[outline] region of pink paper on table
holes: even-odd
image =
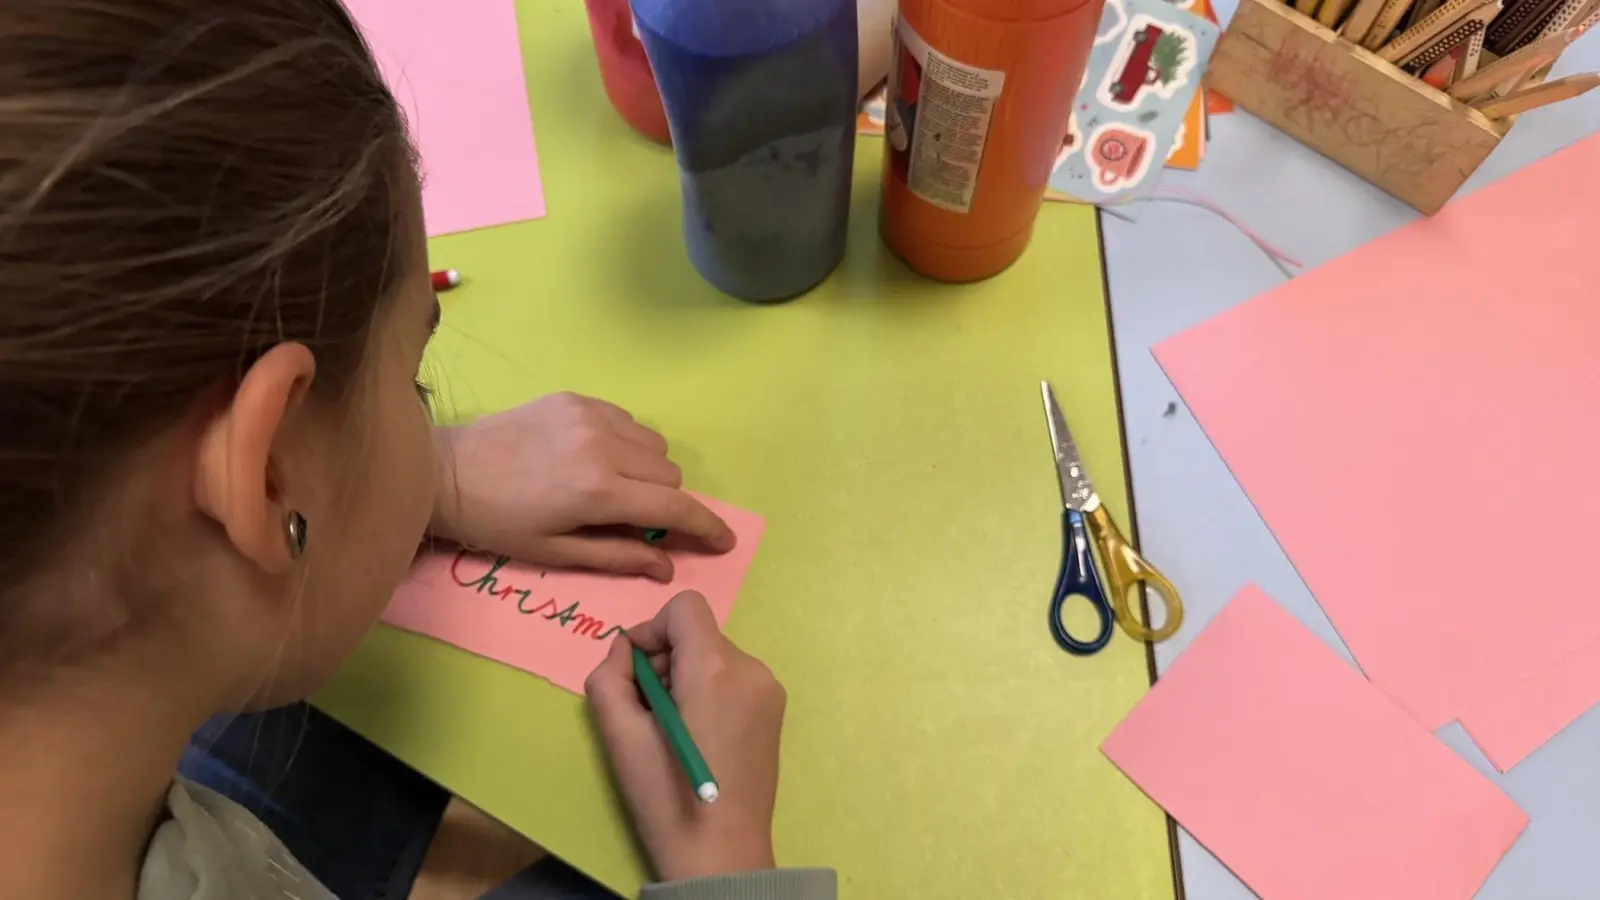
[[[719,623],[724,625],[765,530],[762,517],[700,496],[738,535],[738,547],[720,556],[673,547],[669,536],[666,546],[675,563],[675,578],[669,586],[645,579],[526,566],[468,552],[428,555],[396,593],[381,619],[388,624],[434,638],[544,678],[581,695],[584,680],[605,655],[616,631],[652,618],[676,593],[693,589],[705,596]]]
[[[1494,766],[1501,772],[1506,772],[1600,701],[1600,643],[1595,643],[1570,654],[1545,670],[1506,688],[1497,694],[1465,709],[1460,716],[1462,726]]]
[[[513,0],[345,0],[373,50],[385,78],[403,108],[422,161],[424,176],[423,203],[427,234],[435,236],[544,217],[545,204],[531,120]]]
[[[1570,570],[1556,562],[1587,559],[1600,538],[1600,482],[1592,460],[1600,435],[1600,305],[1595,298],[1593,216],[1600,203],[1600,137],[1591,137],[1448,205],[1440,214],[1398,230],[1159,345],[1156,356],[1364,671],[1430,729],[1445,723],[1600,636],[1600,604],[1569,588]],[[1521,696],[1545,718],[1571,719],[1555,698]],[[1600,699],[1600,681],[1593,681],[1589,700]]]
[[[1528,823],[1514,802],[1362,677],[1302,625],[1253,586],[1243,590],[1213,620],[1102,745],[1104,754],[1264,900],[1464,900],[1471,897]]]

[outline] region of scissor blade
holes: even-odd
[[[1041,381],[1041,390],[1047,417],[1047,421],[1063,502],[1067,508],[1082,509],[1095,494],[1095,490],[1083,466],[1078,450],[1048,381]]]

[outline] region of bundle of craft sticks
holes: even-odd
[[[1490,119],[1503,119],[1534,108],[1578,96],[1600,84],[1600,74],[1584,73],[1548,82],[1544,81],[1557,57],[1587,29],[1600,21],[1600,0],[1290,0],[1295,9],[1454,98],[1479,110]]]

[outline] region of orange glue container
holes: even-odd
[[[664,145],[671,143],[668,125],[662,101],[627,0],[584,0],[604,89],[613,106],[628,124],[645,137]]]
[[[918,273],[941,281],[972,281],[998,274],[1014,262],[1027,247],[1085,70],[1105,0],[899,0],[885,119],[885,153],[880,231],[887,246]]]

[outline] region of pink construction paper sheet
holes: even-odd
[[[1527,817],[1508,796],[1443,744],[1258,589],[1249,586],[1224,608],[1101,746],[1109,759],[1265,900],[1465,900],[1472,896],[1527,824]]]
[[[382,618],[385,623],[434,638],[546,679],[563,688],[581,694],[585,678],[604,657],[617,631],[650,619],[677,593],[693,589],[705,596],[720,624],[725,624],[765,529],[761,516],[701,497],[737,533],[739,545],[727,554],[715,555],[672,547],[670,535],[666,546],[675,563],[675,579],[669,586],[642,578],[610,576],[596,573],[542,569],[469,552],[431,554],[422,561],[392,599]]]
[[[1460,716],[1462,726],[1494,766],[1501,772],[1506,772],[1600,701],[1600,643],[1594,643],[1570,654],[1550,667],[1466,708]]]
[[[1600,602],[1571,588],[1568,562],[1590,559],[1600,538],[1600,484],[1594,457],[1600,434],[1600,302],[1596,302],[1594,216],[1600,205],[1600,137],[1591,137],[1265,294],[1157,346],[1155,354],[1368,677],[1433,729],[1600,637]],[[1517,696],[1549,721],[1568,721],[1571,712],[1554,697]],[[1590,702],[1600,697],[1600,681],[1591,681]]]
[[[544,217],[545,203],[531,121],[513,0],[345,0],[373,50],[385,78],[403,108],[422,159],[424,216],[429,237]]]

